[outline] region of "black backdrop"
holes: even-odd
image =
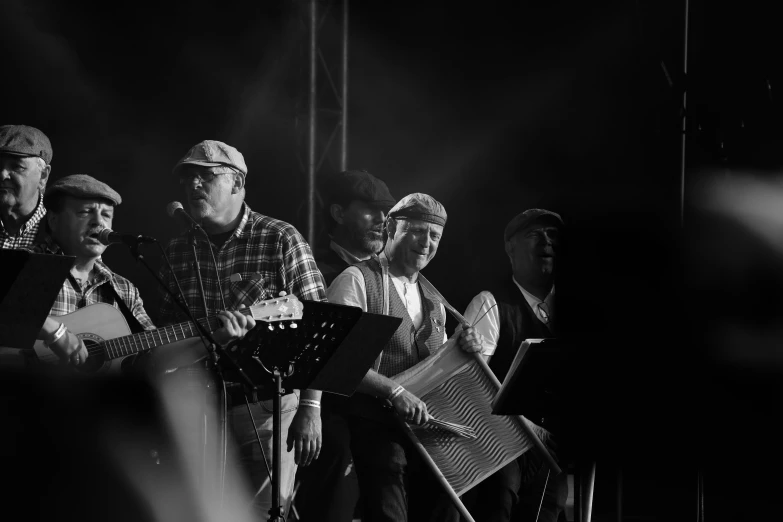
[[[567,255],[558,291],[565,304],[562,312],[590,355],[586,393],[580,396],[596,447],[638,468],[656,470],[636,491],[654,489],[657,507],[667,512],[667,497],[690,507],[691,457],[723,448],[715,438],[721,402],[701,377],[705,370],[698,342],[688,334],[704,320],[690,292],[682,265],[679,196],[680,93],[687,84],[689,97],[689,164],[694,174],[701,168],[777,167],[778,111],[774,88],[781,76],[771,7],[746,2],[716,7],[692,1],[690,79],[682,77],[682,5],[675,2],[554,2],[517,4],[486,2],[461,5],[441,1],[408,7],[354,2],[351,6],[349,168],[366,168],[386,181],[396,198],[420,190],[443,202],[450,216],[439,254],[425,272],[456,307],[464,308],[473,295],[509,277],[501,236],[506,221],[525,208],[542,207],[559,211],[569,225]],[[124,196],[113,228],[167,239],[178,231],[164,215],[164,204],[181,196],[169,170],[190,146],[203,139],[219,139],[238,147],[249,165],[247,201],[255,210],[293,223],[304,232],[304,181],[298,165],[295,127],[299,22],[294,2],[177,2],[91,7],[41,0],[6,0],[0,20],[0,43],[3,49],[2,122],[34,125],[47,132],[54,146],[53,177],[85,172],[109,183]],[[113,246],[104,257],[111,266],[137,283],[153,317],[157,309],[157,291],[149,276],[131,260],[124,247]],[[719,468],[712,483],[734,482],[751,468]],[[758,493],[758,480],[734,488]],[[778,444],[769,458],[778,463]]]

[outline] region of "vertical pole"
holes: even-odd
[[[349,4],[349,0],[343,0],[342,40],[342,56],[341,85],[342,89],[341,98],[341,139],[340,162],[340,171],[347,170],[348,117],[348,44]]]
[[[682,108],[681,164],[680,167],[681,171],[680,186],[680,225],[684,228],[685,190],[686,160],[686,143],[687,115],[686,110],[688,81],[687,77],[688,69],[688,41],[689,19],[689,0],[685,0],[684,33],[683,60],[683,70],[684,74],[683,81]]]
[[[316,156],[317,122],[316,118],[317,58],[318,25],[317,14],[317,0],[310,0],[309,13],[310,44],[309,49],[309,85],[308,108],[308,140],[307,163],[307,182],[306,186],[307,198],[307,240],[312,246],[315,241],[316,160]]]

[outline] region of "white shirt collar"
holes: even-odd
[[[535,306],[542,302],[542,300],[526,290],[512,275],[512,279],[514,283],[519,289],[527,302],[536,315],[542,322],[547,323],[547,318],[541,317],[539,307]],[[555,292],[555,286],[553,285],[549,293],[543,301],[547,306],[550,314],[552,313],[552,303]]]

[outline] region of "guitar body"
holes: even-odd
[[[83,373],[99,373],[119,371],[123,360],[129,356],[110,359],[103,348],[103,341],[130,335],[131,331],[122,313],[116,308],[108,304],[98,303],[86,307],[69,314],[57,317],[68,329],[84,342],[89,354],[87,361],[78,368]],[[195,363],[206,356],[206,351],[199,338],[197,337],[170,343],[156,348],[153,352],[153,365],[162,372]],[[34,350],[41,363],[60,364],[60,359],[41,341],[35,341]]]
[[[69,314],[56,317],[62,323],[84,343],[90,355],[85,365],[85,370],[89,373],[102,372],[119,369],[122,359],[109,360],[104,356],[100,356],[103,351],[100,345],[103,341],[117,337],[129,335],[131,331],[122,313],[114,307],[108,304],[98,303],[86,307]],[[34,344],[34,349],[40,361],[44,363],[55,364],[60,363],[60,358],[40,340]]]

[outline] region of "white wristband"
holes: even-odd
[[[391,393],[388,397],[387,400],[392,401],[404,392],[405,390],[402,385],[398,385]]]
[[[64,335],[67,330],[66,325],[65,327],[64,323],[60,323],[60,325],[53,335],[53,336],[50,342],[46,343],[47,346],[50,346],[56,342]]]

